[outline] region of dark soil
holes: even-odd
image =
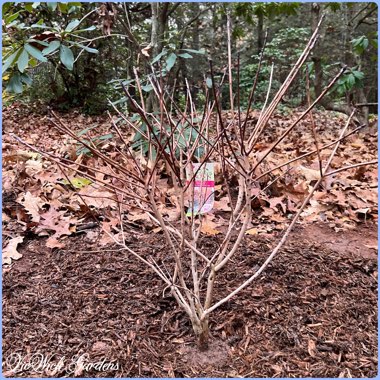
[[[43,240],[31,240],[22,247],[23,258],[3,275],[3,370],[7,376],[13,375],[7,358],[18,353],[25,360],[37,352],[52,358],[51,362],[56,363],[61,359],[68,365],[74,356],[88,353],[90,362],[111,361],[118,369],[100,370],[85,367],[69,373],[67,365],[62,368],[51,366],[42,371],[24,368],[16,377],[60,377],[64,376],[95,377],[375,377],[377,372],[377,292],[376,227],[370,224],[342,234],[321,226],[309,226],[304,230],[299,228],[287,245],[257,281],[211,315],[211,347],[209,353],[201,354],[195,349],[190,323],[167,291],[163,293],[164,287],[162,281],[131,257],[119,251],[105,250],[90,253],[97,247],[83,236],[69,239],[68,250],[51,250],[45,248]],[[265,258],[275,239],[268,236],[247,240],[235,260],[219,278],[216,284],[216,300],[221,298],[247,278]],[[157,258],[165,257],[166,253],[161,234],[144,234],[137,230],[131,230],[128,244],[138,250],[147,250]]]

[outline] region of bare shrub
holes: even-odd
[[[189,318],[200,349],[207,349],[209,337],[209,315],[253,282],[265,269],[283,245],[301,213],[325,177],[329,175],[328,169],[342,139],[357,131],[360,126],[347,133],[354,113],[348,119],[336,141],[288,161],[268,170],[262,169],[262,165],[268,157],[333,86],[345,69],[343,68],[324,90],[288,128],[259,159],[254,160],[255,147],[276,108],[308,57],[318,37],[318,26],[298,60],[280,88],[269,102],[270,90],[257,122],[249,134],[247,124],[259,73],[254,78],[247,111],[244,115],[239,108],[239,92],[233,96],[231,74],[229,80],[232,112],[228,115],[222,113],[220,87],[214,78],[212,62],[210,62],[211,84],[205,87],[206,100],[203,112],[198,113],[192,100],[190,88],[187,88],[186,105],[184,110],[175,103],[165,85],[165,80],[154,69],[149,78],[159,109],[158,113],[148,113],[142,95],[138,103],[130,94],[128,88],[124,88],[124,93],[139,114],[139,121],[133,121],[114,106],[119,122],[115,121],[110,115],[117,138],[113,155],[79,137],[59,120],[55,113],[51,121],[57,128],[83,145],[96,157],[109,166],[106,176],[113,181],[104,181],[97,179],[94,169],[75,162],[78,173],[101,184],[116,193],[120,208],[120,228],[123,233],[122,211],[125,204],[140,209],[161,229],[168,248],[168,256],[165,264],[157,262],[154,257],[144,255],[129,247],[122,232],[120,240],[113,237],[116,244],[147,266],[160,277]],[[258,195],[253,195],[258,180],[272,173],[277,176],[266,187],[271,186],[281,175],[278,170],[296,160],[303,159],[313,154],[319,158],[320,176],[296,213],[276,246],[257,270],[253,270],[250,276],[222,299],[214,301],[214,286],[216,279],[235,256],[252,219],[252,201]],[[228,227],[222,238],[222,243],[214,252],[202,251],[199,243],[204,216],[201,212],[196,212],[194,202],[199,201],[201,208],[212,194],[201,183],[197,190],[194,184],[196,178],[207,180],[202,174],[208,162],[216,163],[220,166],[231,208]],[[164,196],[158,182],[163,171],[170,177],[174,190],[172,194],[176,208],[176,217],[169,219],[160,200]],[[132,130],[140,133],[148,147],[146,156],[135,154],[125,136]],[[44,156],[56,162],[63,168],[70,168],[73,163],[43,152]],[[238,178],[237,198],[233,196],[233,190],[227,178],[232,171]],[[322,166],[319,151],[333,147],[328,161]],[[137,92],[142,94],[139,78],[135,72]],[[210,131],[211,120],[216,120],[216,130]],[[237,109],[232,105],[238,103]],[[145,130],[140,127],[143,122]]]

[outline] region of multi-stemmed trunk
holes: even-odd
[[[209,343],[209,322],[208,317],[207,317],[202,320],[201,320],[197,318],[192,320],[192,325],[196,340],[198,348],[201,351],[205,351],[208,349]]]

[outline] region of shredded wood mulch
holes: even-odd
[[[302,377],[374,377],[377,373],[377,258],[342,251],[338,252],[312,241],[302,231],[282,251],[255,283],[211,315],[212,340],[209,352],[201,353],[195,348],[190,323],[158,278],[133,258],[119,251],[88,252],[97,248],[89,244],[83,236],[72,238],[68,249],[59,251],[46,249],[43,239],[33,239],[22,247],[23,258],[3,277],[3,369],[6,376],[30,377]],[[219,299],[247,278],[254,268],[264,260],[274,239],[260,238],[247,240],[234,261],[216,283],[217,293],[215,299]],[[131,230],[128,244],[139,250],[147,250],[158,259],[165,257],[167,252],[160,234],[154,235]],[[49,359],[50,365],[29,367],[20,365],[38,353]],[[11,354],[14,358],[22,358],[17,373],[12,372]],[[83,354],[87,360],[84,366],[75,366],[76,358]],[[212,246],[217,244],[214,238],[206,238],[204,244]],[[106,363],[110,366],[91,367],[88,363]]]

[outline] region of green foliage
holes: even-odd
[[[341,9],[341,3],[337,2],[327,2],[329,3],[325,3],[325,9],[329,9],[334,12],[336,12]]]
[[[63,45],[60,48],[60,59],[63,65],[69,70],[73,70],[74,60],[74,56],[72,51],[67,46]]]
[[[310,30],[307,28],[286,28],[280,30],[267,45],[264,53],[264,57],[255,94],[255,107],[262,106],[265,99],[269,84],[271,62],[274,62],[274,75],[272,83],[272,92],[278,89],[283,81],[287,76],[290,69],[300,56],[310,35]],[[250,90],[251,90],[254,78],[258,69],[259,56],[253,56],[254,63],[244,64],[241,70],[241,97],[245,106],[246,104]],[[301,87],[297,93],[301,96],[295,97],[295,105],[298,105],[302,100],[305,89],[304,83],[301,78],[293,84],[293,88]]]
[[[106,21],[99,8],[101,3],[22,2],[3,4],[3,98],[7,103],[13,100],[38,101],[63,110],[78,106],[88,113],[98,113],[107,109],[108,98],[114,100],[120,97],[120,80],[129,85],[134,97],[141,97],[134,82],[133,68],[138,70],[143,95],[148,108],[156,108],[152,101],[152,86],[148,77],[152,67],[158,77],[165,77],[166,91],[174,96],[181,108],[186,105],[186,78],[190,86],[197,108],[205,101],[201,87],[212,88],[206,56],[212,58],[217,81],[222,77],[227,61],[226,34],[226,11],[231,11],[233,30],[232,57],[235,64],[237,52],[240,56],[241,97],[245,106],[257,70],[258,56],[252,54],[261,46],[266,28],[269,36],[254,101],[258,107],[264,102],[267,90],[271,64],[275,67],[271,93],[280,86],[311,35],[310,20],[312,4],[271,2],[223,3],[170,4],[168,8],[166,24],[161,26],[162,18],[158,19],[160,34],[158,41],[161,52],[152,57],[146,46],[152,46],[151,5],[139,3],[112,3],[117,15],[112,21],[110,38],[99,34]],[[356,68],[344,75],[333,95],[341,101],[342,94],[348,92],[354,97],[359,86],[365,86],[370,101],[376,101],[377,50],[376,3],[347,3],[329,2],[319,6],[327,16],[321,28],[323,36],[313,53],[322,67],[322,88],[336,74],[342,62]],[[299,75],[286,96],[284,104],[297,106],[305,102],[305,75]],[[229,106],[228,80],[225,80],[222,90],[222,108]],[[315,85],[314,62],[307,62],[313,92]],[[355,17],[354,24],[370,14],[359,27],[347,23],[350,14]],[[126,99],[122,96],[118,105],[127,109]],[[163,11],[167,5],[160,3],[159,10]],[[236,97],[237,86],[234,80],[234,92]],[[358,72],[365,74],[364,79]]]
[[[362,55],[369,45],[369,41],[367,37],[365,36],[361,36],[351,41],[353,49],[354,52],[359,55]]]
[[[162,50],[158,55],[151,60],[150,64],[156,67],[155,73],[157,77],[166,77],[171,71],[177,61],[177,58],[180,57],[186,60],[191,60],[194,54],[203,55],[206,53],[204,49],[198,50],[183,48],[185,49],[176,49],[175,44],[170,44]],[[135,86],[135,79],[113,79],[107,83],[114,86],[113,87],[114,92],[120,91],[122,82],[124,86]],[[144,95],[149,95],[153,88],[148,75],[142,75],[139,77],[140,85]],[[127,104],[127,98],[124,96],[113,102],[114,105],[122,106]],[[143,152],[147,151],[144,147]],[[137,138],[139,140],[138,135]]]
[[[169,135],[176,143],[176,147],[175,154],[178,159],[181,151],[186,151],[187,146],[192,147],[200,134],[186,122],[182,123],[179,123],[175,128],[173,134],[170,126],[165,126],[165,132],[161,132],[161,130],[155,127],[150,133],[155,135],[158,140],[165,146],[168,140]],[[148,129],[146,123],[141,120],[139,116],[135,114],[130,120],[133,121],[140,120],[138,133],[136,132],[132,140],[131,148],[145,157],[147,157],[149,152],[149,143],[145,136],[147,135]],[[204,154],[204,147],[205,143],[204,139],[200,136],[198,147],[194,153],[194,157],[199,161]],[[154,160],[157,153],[154,145],[152,148],[152,154]],[[165,150],[168,153],[170,153],[168,146]]]
[[[80,189],[91,184],[93,182],[89,180],[89,179],[81,177],[75,177],[69,180],[71,181],[68,181],[67,178],[57,182],[67,185],[70,185],[74,187],[76,189]]]
[[[3,73],[10,72],[5,81],[7,91],[19,93],[24,89],[23,84],[31,85],[30,77],[23,73],[42,63],[49,61],[64,65],[69,70],[73,70],[74,60],[74,48],[78,51],[83,50],[92,53],[97,53],[97,50],[81,44],[77,40],[80,34],[96,29],[94,26],[82,29],[78,29],[83,22],[77,18],[77,11],[82,7],[81,3],[57,3],[35,2],[31,3],[5,3],[3,7],[4,25],[5,33],[3,33],[3,54],[4,58]],[[63,19],[55,21],[54,13],[58,8],[60,13],[69,15]],[[38,18],[37,23],[31,23],[34,18]],[[81,37],[80,42],[84,43]]]
[[[300,3],[294,2],[283,3],[275,2],[270,2],[266,3],[256,2],[246,3],[242,2],[234,3],[234,12],[236,16],[243,17],[248,23],[253,24],[256,22],[253,16],[257,16],[261,15],[267,18],[272,18],[276,16],[283,15],[296,15],[300,6]]]
[[[244,65],[241,75],[240,89],[241,93],[242,103],[245,107],[247,105],[249,93],[250,93],[253,83],[255,77],[258,69],[258,63]],[[270,69],[269,65],[263,65],[259,76],[256,88],[253,108],[259,108],[263,105],[268,88],[269,84],[270,73]],[[272,88],[274,91],[279,88],[281,84],[277,79],[272,82]]]
[[[29,69],[29,75],[31,78],[31,84],[26,88],[24,88],[22,94],[23,98],[32,103],[37,102],[44,104],[49,104],[53,101],[63,96],[65,92],[64,84],[61,76],[57,74],[54,65],[50,62],[49,62],[38,65],[37,67]]]
[[[111,140],[115,137],[114,136],[111,132],[107,134],[103,135],[85,139],[86,138],[82,138],[82,141],[86,143],[87,145],[91,146],[95,145],[98,149],[105,141]],[[81,154],[87,155],[91,155],[91,150],[86,147],[79,143],[78,142],[76,153],[78,157]],[[96,127],[97,126],[92,126],[94,127],[87,128],[81,131],[77,134],[78,137],[82,136],[86,134],[92,129]]]
[[[176,62],[178,57],[185,59],[192,59],[194,56],[188,53],[204,55],[206,53],[204,49],[200,50],[188,49],[181,49],[177,52],[176,46],[173,44],[169,44],[168,47],[164,48],[151,62],[152,65],[159,63],[161,69],[157,74],[162,77],[165,77],[173,68]],[[152,89],[149,81],[147,77],[142,78],[143,82],[143,90],[149,93]]]
[[[166,62],[166,71],[169,72],[173,67],[176,61],[177,57],[178,56],[174,53],[171,53],[167,59]]]
[[[107,109],[111,109],[109,107],[108,99],[116,96],[120,93],[114,90],[113,86],[106,83],[98,83],[96,87],[96,91],[91,92],[84,98],[82,108],[84,113],[91,115],[101,114],[103,112]]]
[[[340,96],[342,96],[351,91],[356,87],[362,87],[363,85],[364,73],[355,69],[348,69],[344,74],[338,81],[335,87],[336,92]]]
[[[10,78],[10,79],[7,84],[6,89],[9,92],[17,94],[21,93],[23,90],[22,79],[22,75],[24,74],[16,73]]]
[[[47,62],[47,59],[38,49],[27,43],[24,46],[24,51],[25,51],[30,54],[30,56],[34,57],[35,58],[39,61],[43,62]]]
[[[280,69],[283,67],[291,67],[296,61],[303,51],[306,44],[310,36],[311,32],[310,28],[300,28],[288,27],[290,28],[281,29],[267,45],[265,52],[265,56],[271,58]]]

